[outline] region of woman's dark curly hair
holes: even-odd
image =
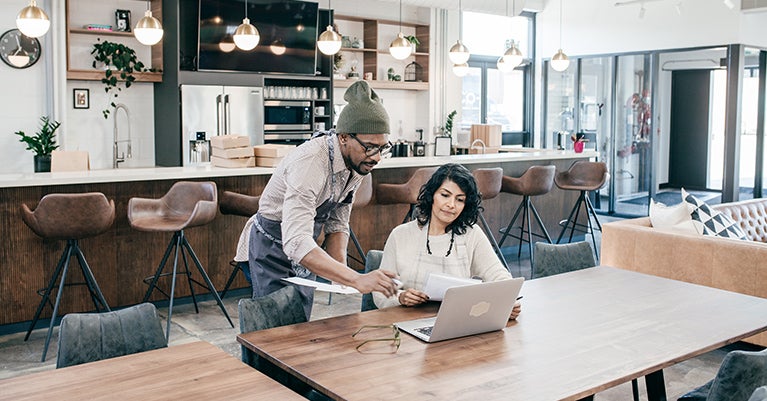
[[[420,190],[418,198],[417,213],[416,218],[421,226],[425,225],[429,222],[432,212],[432,207],[435,193],[446,180],[453,181],[464,192],[466,196],[464,209],[458,217],[446,228],[446,232],[452,232],[459,235],[464,234],[468,228],[477,222],[479,212],[482,210],[481,204],[481,195],[478,190],[476,182],[473,176],[469,170],[460,164],[449,163],[439,167],[429,180]]]

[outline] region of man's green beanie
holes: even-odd
[[[336,132],[340,133],[355,134],[390,134],[389,121],[389,117],[376,92],[371,89],[366,81],[357,81],[348,88],[344,94],[344,98],[348,103],[343,109],[339,116],[336,128]]]

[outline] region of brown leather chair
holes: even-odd
[[[503,169],[499,167],[495,168],[479,168],[472,171],[473,176],[474,176],[482,201],[488,200],[497,197],[500,192],[503,175]],[[506,268],[510,269],[502,253],[499,245],[495,239],[493,233],[484,217],[483,213],[480,209],[479,215],[479,219],[483,229],[491,243],[492,246],[498,257]]]
[[[33,232],[44,239],[66,240],[67,244],[46,289],[38,291],[42,297],[25,337],[26,342],[40,317],[44,304],[50,303],[49,299],[54,286],[58,280],[59,284],[43,352],[41,362],[45,361],[46,356],[66,280],[70,260],[73,256],[77,258],[84,279],[84,283],[88,288],[92,300],[97,311],[111,311],[103,295],[79,245],[79,239],[92,237],[106,232],[113,223],[115,216],[114,202],[101,193],[83,193],[79,194],[49,194],[44,196],[33,211],[26,204],[22,204],[22,219]]]
[[[375,190],[376,198],[376,202],[380,204],[410,204],[410,209],[403,220],[403,224],[415,218],[415,211],[418,201],[418,197],[421,187],[427,182],[437,169],[437,167],[418,168],[413,175],[406,182],[401,184],[392,184],[382,183],[377,185]]]
[[[249,195],[228,191],[224,191],[219,200],[219,210],[222,214],[229,215],[235,215],[250,218],[258,212],[260,196]],[[225,297],[226,293],[235,279],[238,272],[242,271],[248,282],[251,282],[250,274],[247,262],[238,262],[232,259],[229,263],[234,268],[229,277],[225,286],[220,295],[221,299]]]
[[[499,243],[501,247],[508,235],[519,240],[518,257],[520,257],[523,242],[527,242],[530,255],[532,269],[534,259],[533,246],[533,236],[544,238],[551,244],[551,238],[536,209],[531,201],[531,197],[547,194],[551,190],[555,173],[555,165],[531,166],[519,178],[507,176],[503,176],[501,191],[523,197],[506,229],[501,231],[503,235]],[[515,228],[514,224],[521,213],[522,218],[519,236],[512,235],[511,230]],[[534,217],[543,235],[534,233],[532,229],[530,210]],[[531,276],[535,273],[531,271]]]
[[[128,204],[128,218],[132,228],[140,231],[155,232],[173,232],[174,234],[154,275],[145,279],[150,284],[142,302],[148,301],[155,288],[169,298],[169,306],[165,338],[169,338],[175,287],[175,279],[178,267],[179,253],[183,259],[186,276],[196,311],[199,312],[194,291],[193,282],[209,290],[232,327],[234,326],[214,286],[186,238],[184,229],[208,224],[215,218],[217,206],[217,191],[215,182],[190,182],[182,181],[174,184],[161,199],[131,198]],[[169,293],[162,290],[157,286],[158,278],[167,275],[173,276]],[[186,255],[191,257],[205,283],[193,279],[188,265]],[[164,268],[172,249],[175,253],[172,272],[163,274]]]
[[[372,178],[371,174],[367,174],[363,179],[359,187],[355,192],[354,200],[352,204],[352,210],[366,206],[371,202],[373,195],[373,191]],[[361,246],[358,239],[355,234],[350,224],[349,229],[349,235],[357,251],[360,258],[358,261],[364,266],[366,263],[366,255]]]
[[[597,260],[599,258],[594,229],[602,230],[599,220],[588,195],[588,191],[596,191],[603,187],[610,177],[605,162],[593,162],[582,160],[574,162],[568,170],[557,174],[554,179],[555,184],[562,190],[579,191],[579,196],[568,218],[560,223],[563,227],[557,239],[557,244],[561,241],[569,226],[570,228],[568,243],[572,241],[575,230],[591,235]],[[582,206],[585,210],[588,224],[578,223]],[[593,216],[596,228],[591,222]]]

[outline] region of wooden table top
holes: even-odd
[[[767,329],[767,299],[749,296],[609,267],[598,267],[525,282],[523,312],[516,322],[511,322],[504,330],[430,344],[402,332],[401,346],[396,353],[387,352],[387,344],[375,344],[372,352],[359,353],[354,349],[359,342],[350,335],[362,325],[391,323],[435,314],[435,305],[413,308],[396,307],[321,320],[239,335],[239,342],[334,399],[361,400],[387,399],[480,400],[485,401],[499,399],[542,400],[579,399],[656,371]]]
[[[302,397],[218,348],[206,342],[196,342],[48,371],[12,378],[0,380],[0,400],[100,400],[113,399],[136,400],[209,400],[214,399],[237,400],[302,400]]]

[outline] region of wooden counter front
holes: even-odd
[[[271,170],[259,169],[246,176],[240,169],[234,169],[230,176],[220,170],[213,170],[205,177],[205,171],[196,169],[186,177],[181,169],[172,175],[152,174],[142,177],[133,172],[131,178],[121,179],[116,172],[114,182],[109,182],[100,174],[96,180],[71,175],[65,182],[42,173],[39,185],[27,182],[22,185],[0,185],[0,228],[5,244],[0,250],[0,325],[30,321],[40,300],[35,291],[46,287],[65,245],[64,241],[51,241],[38,238],[21,220],[21,204],[35,205],[47,193],[64,193],[101,192],[115,201],[116,219],[111,229],[102,235],[81,240],[80,245],[110,307],[120,307],[140,303],[148,287],[141,280],[154,273],[171,237],[171,233],[151,233],[132,230],[127,218],[127,204],[131,197],[160,198],[177,180],[214,181],[220,193],[225,190],[254,195],[260,194],[269,179]],[[594,156],[557,153],[532,157],[492,155],[440,157],[388,159],[373,171],[373,183],[404,183],[417,168],[451,162],[463,163],[470,169],[502,166],[506,175],[519,176],[530,166],[552,164],[559,170],[567,169],[573,161]],[[186,230],[187,237],[214,284],[220,291],[231,272],[229,262],[234,254],[239,236],[246,218],[220,214],[211,224]],[[370,205],[353,211],[350,223],[365,250],[382,249],[389,232],[400,223],[408,209],[408,205],[376,205],[374,200]],[[549,195],[534,198],[534,202],[552,236],[558,235],[558,221],[566,218],[578,194],[564,192],[554,187]],[[506,226],[521,198],[506,193],[483,203],[488,224],[495,230]],[[94,309],[84,286],[69,286],[63,295],[59,315]],[[73,265],[68,274],[68,282],[83,282],[79,269]],[[177,287],[177,297],[190,295],[188,286],[180,283]],[[243,288],[249,285],[239,274],[232,288]],[[164,300],[156,290],[151,301]],[[350,259],[350,265],[360,271],[363,267]],[[43,318],[50,317],[50,308],[45,307]],[[516,241],[511,237],[505,244],[512,246]],[[350,255],[356,253],[350,245]]]

